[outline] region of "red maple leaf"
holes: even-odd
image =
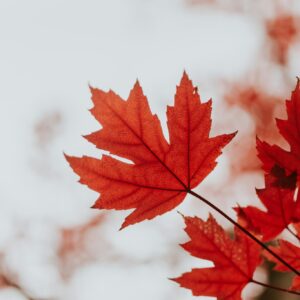
[[[272,173],[272,171],[275,165],[279,166],[285,170],[287,175],[288,175],[296,171],[299,175],[300,167],[300,117],[299,119],[300,111],[300,81],[298,78],[295,90],[292,92],[291,99],[286,101],[287,119],[285,120],[277,119],[277,126],[281,134],[290,145],[290,151],[285,150],[276,145],[271,145],[258,139],[257,142],[258,155],[262,162],[264,170],[268,173]]]
[[[209,137],[211,126],[211,100],[205,103],[201,103],[197,90],[193,85],[185,72],[176,93],[174,106],[167,109],[168,128],[170,143],[165,139],[158,117],[151,113],[147,99],[137,81],[126,102],[112,91],[106,92],[97,89],[91,88],[94,106],[91,111],[94,116],[101,124],[103,128],[85,137],[100,149],[106,150],[114,155],[131,160],[133,163],[126,163],[110,156],[104,155],[99,159],[84,156],[80,158],[65,156],[73,169],[80,177],[80,182],[101,194],[93,207],[100,209],[115,209],[120,210],[135,209],[124,221],[122,228],[146,219],[151,219],[172,209],[181,203],[189,191],[200,183],[216,166],[216,159],[221,153],[222,148],[233,138],[235,134],[221,135],[214,137]]]
[[[192,290],[193,295],[198,296],[209,296],[216,297],[223,300],[240,300],[242,290],[249,282],[253,281],[252,277],[256,267],[261,263],[260,254],[261,248],[254,242],[242,233],[239,229],[235,228],[235,240],[231,239],[221,226],[218,224],[211,214],[206,222],[196,217],[185,217],[186,231],[191,240],[181,246],[192,255],[199,258],[212,261],[215,267],[196,269],[192,269],[192,272],[184,273],[180,278],[172,279],[181,285],[181,286]]]
[[[259,232],[262,236],[263,241],[268,241],[273,239],[292,223],[298,221],[299,207],[299,199],[294,200],[295,190],[297,189],[283,188],[274,183],[274,177],[271,175],[265,175],[266,188],[262,189],[257,189],[257,194],[267,210],[265,211],[253,206],[241,207],[235,209],[246,224],[246,228],[254,232]]]
[[[283,240],[279,240],[278,246],[269,247],[282,258],[286,261],[297,270],[300,270],[300,247],[297,246],[287,241]],[[283,272],[289,272],[290,270],[284,265],[271,255],[268,252],[264,251],[263,253],[266,258],[276,264],[274,268],[275,270]],[[291,288],[293,290],[300,290],[300,276],[295,276],[292,283]]]

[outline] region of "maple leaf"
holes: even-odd
[[[271,145],[258,139],[257,140],[258,157],[260,158],[263,164],[263,168],[266,172],[271,173],[275,165],[276,165],[284,169],[287,175],[289,175],[296,171],[299,175],[300,167],[300,121],[299,117],[300,113],[300,82],[299,78],[298,78],[295,90],[291,93],[291,99],[286,101],[287,119],[285,120],[277,119],[277,126],[282,136],[283,136],[290,146],[290,151],[285,150],[276,145]]]
[[[132,163],[126,163],[110,156],[104,155],[99,159],[84,156],[80,158],[68,156],[66,158],[75,172],[80,176],[80,182],[101,194],[93,207],[100,209],[134,210],[124,221],[122,228],[147,219],[151,219],[172,209],[181,203],[189,191],[200,183],[216,166],[216,159],[221,153],[222,148],[234,137],[235,133],[209,137],[211,126],[211,100],[202,104],[197,90],[184,72],[183,76],[176,92],[174,106],[167,109],[168,128],[170,143],[165,139],[158,117],[152,114],[147,100],[138,81],[131,91],[127,102],[112,91],[106,92],[91,87],[93,106],[91,112],[103,127],[99,130],[85,137],[100,149],[107,150],[112,154],[132,161]]]
[[[191,240],[181,246],[193,256],[203,259],[212,261],[215,267],[196,269],[192,269],[192,271],[184,274],[178,278],[172,279],[181,286],[192,290],[193,295],[198,296],[209,296],[216,297],[223,300],[237,300],[241,299],[241,293],[243,289],[249,282],[253,281],[252,277],[256,267],[261,263],[260,254],[261,250],[260,246],[243,234],[240,230],[235,227],[235,240],[232,240],[224,230],[216,221],[211,214],[206,222],[196,217],[185,217],[186,231]]]
[[[266,188],[256,190],[258,196],[267,210],[265,211],[253,206],[238,208],[236,210],[245,223],[248,230],[255,232],[259,232],[262,236],[262,241],[270,241],[288,227],[288,225],[298,220],[299,208],[299,199],[295,200],[294,201],[295,189],[283,188],[274,184],[274,179],[272,175],[265,175]]]
[[[300,270],[300,247],[297,246],[287,241],[283,240],[279,240],[278,245],[279,246],[274,246],[270,247],[273,251],[286,261],[297,270]],[[285,272],[289,272],[290,270],[273,256],[269,253],[265,251],[263,253],[266,258],[271,261],[275,263],[275,265],[274,269],[278,271]],[[291,287],[292,290],[300,290],[300,276],[295,276],[293,279]]]

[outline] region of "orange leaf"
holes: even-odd
[[[222,135],[214,137],[209,137],[211,126],[211,101],[202,104],[197,92],[185,72],[175,94],[175,105],[167,109],[168,124],[170,143],[165,140],[158,117],[151,113],[148,102],[138,82],[134,86],[126,102],[112,91],[106,92],[97,89],[91,88],[94,106],[91,111],[102,126],[100,130],[87,136],[87,139],[101,149],[107,150],[112,154],[131,160],[133,163],[126,163],[110,156],[105,155],[100,159],[85,157],[78,158],[69,156],[66,157],[72,168],[80,177],[80,182],[101,194],[93,207],[101,209],[135,209],[125,220],[121,228],[147,219],[151,219],[172,209],[181,203],[189,191],[200,183],[216,166],[216,159],[221,153],[222,148],[229,143],[235,134]]]
[[[220,299],[240,300],[242,290],[252,279],[253,274],[256,268],[260,263],[260,252],[261,248],[254,242],[242,233],[239,229],[235,229],[235,240],[231,239],[221,226],[217,224],[216,220],[210,215],[206,222],[196,217],[185,217],[186,231],[191,240],[181,246],[192,255],[199,258],[212,261],[215,267],[196,269],[192,269],[192,272],[184,273],[180,278],[172,279],[181,285],[181,286],[192,290],[193,295],[198,296],[211,296]]]

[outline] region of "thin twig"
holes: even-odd
[[[251,282],[256,284],[267,288],[272,289],[283,292],[286,292],[291,294],[300,295],[300,293],[295,291],[290,290],[278,287],[277,287],[267,284],[254,280],[251,280]]]
[[[231,223],[238,228],[249,237],[263,248],[268,252],[275,258],[292,271],[297,275],[300,276],[300,271],[299,271],[292,266],[277,254],[267,246],[250,232],[234,220],[223,211],[216,206],[212,203],[200,195],[191,190],[186,191],[195,197],[199,199],[219,213]]]
[[[295,233],[291,230],[289,226],[286,226],[286,229],[300,242],[300,237]]]

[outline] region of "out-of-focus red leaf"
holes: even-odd
[[[57,254],[59,266],[62,276],[66,278],[77,266],[91,259],[92,258],[90,253],[88,253],[87,244],[87,239],[92,230],[99,227],[104,222],[105,218],[103,213],[92,218],[88,222],[69,228],[63,228],[61,231],[61,236]]]
[[[274,18],[266,21],[266,25],[267,33],[272,43],[273,51],[273,56],[278,63],[282,64],[286,64],[289,49],[292,45],[299,37],[300,29],[299,31],[300,18],[290,15],[279,15]]]
[[[281,108],[281,99],[267,93],[262,89],[252,86],[246,86],[241,82],[231,85],[225,95],[225,102],[231,107],[237,107],[245,112],[251,119],[254,128],[249,132],[243,136],[239,136],[239,142],[234,144],[231,151],[232,161],[232,168],[235,175],[241,173],[250,171],[251,172],[260,170],[261,166],[256,154],[256,145],[253,136],[258,135],[263,139],[267,138],[274,143],[280,142],[281,137],[277,130],[274,128],[275,123],[274,119],[276,115],[284,116],[283,111]]]

